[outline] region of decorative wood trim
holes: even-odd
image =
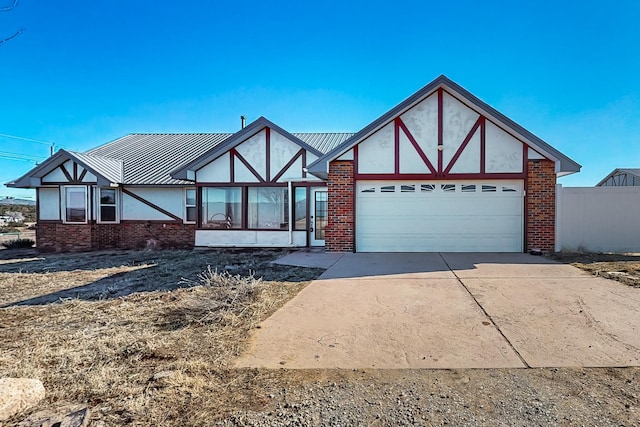
[[[355,176],[356,180],[392,180],[396,181],[403,180],[438,180],[492,180],[525,179],[525,174],[521,173],[486,173],[482,174],[470,173],[462,173],[458,174],[449,174],[445,175],[435,174],[356,174]]]
[[[273,179],[272,182],[277,182],[281,177],[288,169],[290,167],[295,163],[295,161],[303,155],[305,151],[304,149],[300,149],[289,161],[276,175]]]
[[[73,162],[73,179],[74,181],[78,181],[78,164],[75,162]]]
[[[122,193],[127,195],[133,198],[159,212],[171,218],[177,222],[182,222],[182,218],[181,218],[166,210],[145,199],[134,193],[130,191],[125,188],[121,188]]]
[[[83,181],[87,173],[87,169],[83,168],[83,170],[78,178],[79,183],[80,182],[84,182]]]
[[[242,162],[249,170],[259,181],[263,183],[266,182],[260,175],[250,164],[245,158],[234,149],[233,150],[233,156]],[[235,176],[235,172],[234,170],[234,174]]]
[[[400,174],[400,127],[402,122],[400,117],[396,117],[394,121],[394,174]]]
[[[269,182],[271,181],[270,158],[271,160],[270,151],[270,139],[271,131],[269,127],[265,127],[265,134],[266,138],[265,149],[266,158],[265,160],[266,164],[265,173],[265,179],[268,183]],[[276,182],[276,179],[272,180]]]
[[[449,174],[452,168],[455,164],[475,133],[481,124],[482,120],[482,115],[476,121],[467,135],[456,152],[443,172],[443,174]]]
[[[306,173],[307,163],[307,151],[303,149],[302,152],[302,177],[305,178],[307,177],[307,171]]]
[[[435,174],[437,173],[433,165],[429,160],[424,152],[419,145],[402,120],[398,117],[396,120],[399,129],[401,128],[425,164],[432,173]],[[396,173],[400,175],[399,166],[396,169]],[[399,133],[397,133],[396,138],[399,143]],[[399,153],[397,156],[399,157]]]
[[[230,171],[230,181],[232,184],[235,180],[235,161],[234,153],[236,152],[235,148],[233,148],[229,150]]]
[[[437,93],[438,99],[438,148],[437,152],[438,156],[438,165],[437,172],[440,173],[442,172],[443,164],[443,152],[440,147],[443,147],[443,89],[439,88]]]
[[[67,179],[69,183],[71,183],[75,181],[65,167],[63,162],[59,167]]]
[[[483,174],[486,172],[486,120],[484,116],[480,116],[482,119],[480,127],[480,173]]]

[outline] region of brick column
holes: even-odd
[[[353,161],[335,161],[330,163],[327,187],[328,185],[328,222],[325,231],[325,243],[326,251],[331,252],[353,252],[355,244],[354,225],[354,168]]]
[[[527,164],[527,183],[526,206],[527,236],[527,252],[533,249],[541,250],[546,253],[554,252],[555,248],[555,212],[556,200],[555,196],[556,186],[556,181],[555,166],[554,162],[547,160],[529,160]]]

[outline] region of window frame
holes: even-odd
[[[196,224],[198,220],[198,189],[195,187],[186,187],[183,192],[184,210],[183,223],[188,224]],[[188,202],[188,197],[187,195],[189,191],[194,191],[194,204],[190,205]],[[195,213],[194,218],[192,221],[188,219],[188,208],[193,208]]]
[[[120,193],[117,188],[113,187],[96,187],[96,222],[100,224],[116,224],[120,222],[120,214],[119,210],[120,204]],[[102,220],[102,205],[107,206],[113,206],[115,210],[115,219],[112,221]],[[103,204],[101,198],[102,190],[110,190],[114,191],[114,204]]]
[[[89,187],[85,185],[65,185],[61,187],[61,219],[64,224],[88,224],[91,215],[89,199]],[[68,197],[69,193],[66,191],[72,189],[82,189],[84,192],[84,221],[72,221],[68,219],[67,214]]]
[[[250,227],[251,220],[249,216],[249,193],[252,188],[258,189],[267,188],[281,188],[286,196],[283,205],[283,212],[286,218],[291,213],[295,219],[295,209],[288,208],[288,203],[296,203],[295,196],[296,188],[307,188],[307,186],[301,187],[293,186],[290,195],[288,185],[280,183],[244,183],[240,184],[236,183],[226,184],[207,183],[196,186],[198,200],[196,204],[197,212],[197,216],[196,225],[198,230],[216,230],[237,231],[277,231],[286,232],[290,229],[288,225],[284,228],[280,228]],[[240,226],[228,228],[208,226],[204,214],[205,193],[211,188],[216,189],[240,189]],[[309,216],[309,193],[306,189],[307,203],[307,225],[309,221],[308,214]],[[292,231],[305,231],[307,227],[296,229],[294,223]],[[287,221],[291,221],[290,217]]]

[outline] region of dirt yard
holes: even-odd
[[[69,403],[85,403],[91,408],[91,426],[135,425],[259,425],[460,425],[464,426],[561,425],[640,426],[640,369],[634,368],[587,369],[401,370],[268,370],[231,368],[234,358],[245,350],[250,331],[322,272],[318,270],[270,264],[286,251],[251,250],[245,251],[119,251],[62,255],[41,255],[34,251],[2,251],[0,256],[0,376],[20,376],[40,378],[47,389],[47,398],[32,412]],[[20,422],[27,414],[22,414],[8,424]]]
[[[616,254],[582,253],[557,253],[550,256],[550,258],[560,262],[567,263],[601,277],[615,280],[634,287],[640,287],[640,254],[628,254],[624,255]]]

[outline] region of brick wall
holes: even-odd
[[[526,203],[527,245],[527,252],[533,249],[537,249],[546,253],[555,251],[555,202],[556,180],[555,167],[554,162],[547,160],[529,160],[527,166],[528,170]]]
[[[39,250],[47,252],[55,251],[56,252],[87,251],[92,249],[91,240],[92,233],[90,224],[65,224],[57,222],[38,222],[36,228],[36,245]]]
[[[103,249],[129,249],[150,247],[157,248],[192,248],[195,244],[195,225],[170,222],[142,221],[123,221],[119,224],[66,224],[55,222],[44,222],[38,223],[36,231],[36,242],[38,250],[64,252],[98,250]]]
[[[335,161],[330,163],[327,187],[328,185],[328,221],[325,233],[325,247],[327,252],[353,252],[355,239],[354,232],[354,168],[353,161]]]

